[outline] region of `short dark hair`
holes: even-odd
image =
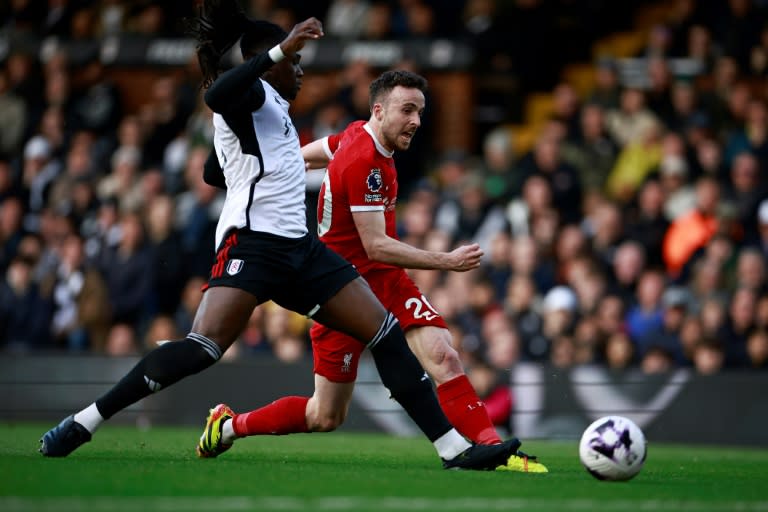
[[[382,74],[370,84],[369,91],[369,106],[372,108],[374,104],[398,86],[409,88],[416,88],[425,93],[428,88],[428,83],[426,79],[420,75],[406,70],[392,70],[387,71]]]

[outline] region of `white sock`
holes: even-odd
[[[222,428],[222,444],[232,444],[237,437],[234,431],[232,419],[228,419],[223,422]]]
[[[433,442],[433,444],[441,458],[445,460],[450,460],[454,458],[462,452],[471,447],[471,444],[454,429],[451,430]]]
[[[83,426],[92,434],[95,432],[104,420],[94,402],[92,404],[74,415],[74,420]]]

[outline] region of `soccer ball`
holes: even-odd
[[[600,480],[622,481],[630,479],[637,475],[645,462],[647,450],[645,436],[639,427],[629,419],[621,416],[606,416],[595,421],[586,428],[580,440],[579,449],[580,460],[590,474]]]

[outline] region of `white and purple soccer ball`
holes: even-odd
[[[605,416],[595,421],[586,428],[580,440],[579,449],[580,460],[590,474],[601,480],[619,481],[628,480],[637,475],[645,462],[647,451],[645,436],[639,427],[629,419],[621,416]]]

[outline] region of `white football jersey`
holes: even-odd
[[[216,231],[216,248],[220,245],[228,229],[246,227],[253,231],[265,232],[289,238],[298,238],[307,234],[305,206],[305,166],[297,133],[289,115],[289,104],[267,81],[261,80],[266,98],[262,107],[250,114],[250,126],[230,126],[224,116],[215,112],[213,116],[215,150],[226,181],[227,189],[226,198]],[[230,121],[248,123],[244,112],[242,118],[238,116],[226,116]],[[244,147],[249,148],[248,152],[243,151]]]

